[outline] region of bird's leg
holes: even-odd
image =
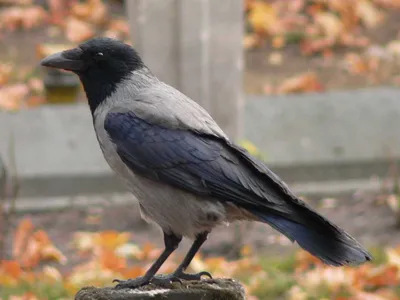
[[[209,272],[203,271],[195,274],[191,274],[185,273],[184,272],[200,248],[207,239],[209,232],[203,232],[197,236],[189,251],[182,262],[174,272],[173,275],[174,276],[181,279],[186,280],[200,280],[203,275],[207,276],[211,278],[212,278],[211,274]]]
[[[177,236],[173,234],[166,234],[164,231],[164,238],[165,248],[159,257],[148,270],[143,277],[137,277],[139,278],[124,280],[126,281],[116,279],[112,282],[118,282],[115,288],[130,288],[134,289],[135,288],[146,285],[151,282],[155,275],[162,265],[171,254],[175,250],[176,250],[178,246],[182,239],[182,236]],[[172,281],[170,278],[168,281]]]

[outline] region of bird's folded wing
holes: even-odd
[[[291,198],[291,194],[282,183],[275,182],[280,179],[263,165],[255,161],[243,151],[230,144],[225,140],[214,136],[206,135],[194,131],[168,128],[164,126],[152,124],[138,117],[132,112],[110,112],[105,119],[105,128],[111,139],[116,146],[119,156],[133,171],[153,180],[157,180],[200,195],[209,195],[224,201],[231,201],[244,207],[265,207],[285,213],[287,204],[285,198]],[[270,172],[270,176],[264,172],[260,177],[262,170]]]

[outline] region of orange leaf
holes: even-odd
[[[9,276],[13,277],[15,279],[19,279],[21,276],[23,271],[20,265],[17,261],[7,260],[3,260],[0,265],[0,270]]]
[[[322,84],[319,81],[316,74],[313,72],[307,72],[296,76],[286,79],[283,83],[279,85],[277,89],[277,93],[282,94],[300,92],[308,92],[319,91],[323,90]]]
[[[399,280],[398,277],[399,273],[399,269],[395,266],[382,266],[378,268],[375,268],[370,274],[369,273],[365,279],[368,284],[373,286],[376,287],[393,286],[398,284]]]
[[[90,24],[72,17],[71,17],[66,20],[66,28],[65,26],[66,35],[67,39],[75,43],[79,43],[91,38],[95,35],[95,32],[93,28]]]
[[[113,251],[109,250],[103,250],[100,257],[101,264],[103,268],[115,271],[120,271],[125,269],[126,267],[126,259],[122,257],[117,256]]]
[[[138,266],[134,266],[136,267],[127,268],[120,271],[121,275],[125,278],[137,278],[135,277],[143,276],[146,271],[146,269],[142,267]]]
[[[20,257],[21,253],[23,253],[26,247],[28,237],[32,234],[33,229],[33,225],[30,219],[23,219],[19,224],[16,231],[14,239],[13,250],[13,257],[16,258]]]
[[[127,243],[129,241],[130,233],[126,232],[120,233],[116,231],[105,231],[98,233],[98,234],[96,238],[96,244],[103,248],[111,250],[113,250],[122,245]]]

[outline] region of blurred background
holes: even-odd
[[[39,68],[38,63],[44,56],[72,47],[95,36],[113,37],[133,45],[158,77],[181,90],[206,108],[233,140],[264,161],[303,199],[370,249],[375,261],[357,268],[328,268],[267,226],[260,224],[241,224],[216,229],[191,265],[191,271],[209,270],[214,276],[237,278],[244,284],[249,300],[264,299],[400,299],[400,77],[400,0],[168,0],[86,0],[0,0],[0,300],[73,299],[76,292],[85,285],[110,286],[114,278],[131,278],[142,275],[163,248],[162,237],[158,228],[141,220],[136,201],[116,179],[105,163],[95,138],[85,96],[77,77],[67,72]],[[175,254],[161,269],[163,273],[172,271],[188,249],[189,242],[185,241]]]

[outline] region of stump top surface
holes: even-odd
[[[173,283],[170,288],[163,288],[152,285],[145,286],[141,288],[133,290],[129,289],[115,289],[112,287],[99,288],[95,287],[85,287],[78,292],[75,297],[75,300],[145,300],[149,299],[156,300],[160,299],[167,300],[179,300],[183,299],[192,300],[245,300],[245,294],[243,286],[237,281],[230,279],[210,279],[206,280],[180,283]]]

